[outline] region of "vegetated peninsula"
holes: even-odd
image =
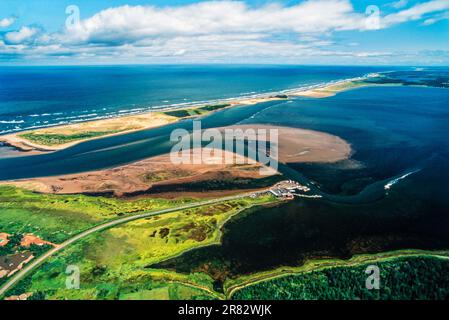
[[[218,110],[236,105],[247,105],[272,100],[277,98],[269,98],[265,99],[255,98],[225,103],[199,106],[182,109],[169,109],[158,112],[154,111],[135,115],[121,116],[112,118],[51,127],[32,130],[0,136],[0,142],[13,147],[20,151],[24,151],[32,154],[55,151],[64,149],[86,141],[114,135],[129,133],[142,130],[155,128],[176,122],[182,119],[193,117],[203,116]]]
[[[176,121],[176,117],[170,116],[163,113],[154,112],[144,115],[137,115],[92,121],[40,129],[0,136],[0,141],[6,144],[14,147],[22,151],[27,151],[33,153],[54,151],[67,148],[81,142],[102,137],[158,127]]]
[[[204,116],[212,112],[225,108],[244,105],[250,105],[270,101],[287,99],[300,96],[304,97],[321,98],[329,97],[341,92],[367,86],[404,85],[419,85],[412,83],[407,83],[387,76],[387,74],[374,73],[361,77],[333,82],[323,85],[319,85],[308,88],[293,89],[278,93],[262,94],[254,96],[231,99],[203,105],[149,112],[140,114],[120,116],[108,119],[103,119],[24,131],[0,136],[0,142],[31,154],[61,150],[82,142],[118,134],[123,134],[141,130],[149,129],[175,122],[186,118]]]

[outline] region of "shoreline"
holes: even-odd
[[[285,100],[296,97],[326,98],[344,91],[356,88],[358,86],[351,86],[354,82],[368,79],[371,75],[366,76],[335,81],[310,87],[293,89],[244,97],[216,100],[211,101],[214,105],[208,103],[180,108],[174,107],[156,111],[145,112],[133,115],[119,115],[109,118],[54,126],[16,132],[3,135],[0,135],[0,143],[13,148],[17,150],[18,155],[30,155],[43,154],[62,150],[76,145],[83,142],[155,128],[170,124],[175,123],[188,118],[194,118],[208,115],[221,110],[238,106],[252,105],[272,101]],[[70,142],[51,145],[38,143],[22,136],[25,135],[35,135],[38,137],[42,135],[48,136],[66,134],[70,132],[77,134],[83,133],[90,128],[101,127],[105,128],[104,132],[111,131],[118,122],[129,128],[114,132],[103,134],[88,138],[81,138]],[[181,117],[170,116],[166,114],[170,112],[200,110],[208,106],[215,106],[220,105],[227,105],[221,108],[194,115]],[[132,123],[137,119],[141,119],[146,118],[139,126],[132,127]],[[155,116],[165,118],[165,121],[153,121],[151,118]],[[366,83],[365,86],[370,86],[375,84]],[[98,134],[98,131],[91,131]]]
[[[237,106],[253,105],[266,102],[273,101],[294,99],[300,97],[318,99],[331,97],[343,92],[366,87],[389,87],[394,86],[433,87],[428,85],[407,84],[390,80],[387,76],[391,71],[385,71],[366,74],[362,76],[330,81],[323,83],[295,88],[235,97],[177,104],[166,106],[158,106],[150,108],[155,110],[136,111],[128,110],[133,112],[105,116],[83,121],[51,125],[34,128],[30,127],[21,131],[0,134],[0,149],[3,145],[13,148],[16,154],[9,157],[44,154],[66,149],[83,142],[155,128],[190,118],[196,118],[210,114],[220,110]],[[49,135],[58,135],[59,131],[64,131],[68,128],[85,125],[93,127],[109,122],[122,123],[126,126],[133,123],[134,119],[165,115],[170,118],[169,113],[187,112],[191,115],[171,117],[171,120],[164,123],[154,123],[150,121],[145,125],[141,125],[137,127],[119,130],[115,132],[108,132],[111,128],[106,127],[106,132],[87,132],[88,134],[94,133],[94,137],[83,137],[74,139],[68,143],[47,144],[29,140],[22,135],[38,135],[43,132]],[[79,130],[76,134],[85,134],[84,130]],[[213,108],[217,106],[224,106],[219,108]]]
[[[228,299],[232,298],[233,294],[239,290],[260,283],[271,280],[288,276],[292,276],[314,272],[332,268],[345,267],[349,268],[370,263],[389,261],[400,258],[427,256],[443,259],[449,259],[449,252],[446,250],[432,250],[410,249],[401,249],[397,250],[387,251],[376,253],[372,253],[356,254],[347,260],[336,258],[325,258],[311,259],[307,261],[301,266],[283,266],[272,270],[259,272],[254,274],[239,277],[233,280],[227,281],[224,286],[225,295]]]
[[[124,116],[85,122],[32,130],[28,130],[0,136],[0,143],[13,148],[19,152],[23,152],[31,154],[40,154],[62,150],[76,145],[80,143],[102,138],[125,134],[143,130],[156,128],[178,121],[175,117],[167,116],[157,112],[150,112],[150,113],[133,116]],[[90,130],[95,133],[98,128],[105,128],[110,130],[112,128],[121,126],[123,129],[117,132],[113,132],[106,134],[100,136],[77,140],[65,143],[54,145],[46,145],[37,143],[23,137],[20,135],[33,134],[62,134],[71,132],[75,133],[80,130]]]
[[[185,119],[198,117],[211,114],[220,110],[237,106],[251,105],[266,102],[280,100],[285,100],[285,98],[271,96],[264,98],[251,98],[230,102],[229,101],[228,106],[202,114],[183,117],[166,116],[168,120],[164,123],[154,123],[150,121],[148,125],[112,133],[105,134],[100,136],[78,140],[66,143],[54,145],[45,145],[34,142],[20,136],[28,134],[54,134],[55,131],[64,131],[73,127],[87,124],[93,127],[95,127],[104,122],[124,122],[127,124],[137,118],[159,116],[173,111],[196,110],[206,107],[207,105],[196,106],[189,108],[169,108],[162,111],[150,111],[136,115],[118,116],[112,118],[82,122],[78,124],[68,124],[23,131],[2,135],[0,135],[0,144],[13,148],[18,152],[30,155],[43,154],[63,150],[81,143],[102,138],[115,136],[161,127],[165,125],[175,123]]]

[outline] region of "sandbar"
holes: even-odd
[[[218,128],[222,131],[225,129],[240,129],[244,131],[248,129],[252,129],[256,131],[260,129],[265,129],[267,133],[271,129],[277,130],[278,134],[278,158],[279,162],[288,163],[302,163],[306,162],[315,163],[330,163],[344,160],[350,157],[351,153],[351,145],[344,140],[337,136],[322,132],[311,130],[281,126],[276,126],[261,124],[249,124],[247,125],[237,125],[224,128]]]
[[[251,180],[279,174],[275,171],[270,174],[261,174],[260,170],[263,166],[258,163],[251,163],[241,156],[233,154],[229,155],[235,159],[235,163],[227,164],[224,160],[229,154],[224,150],[219,157],[212,150],[205,148],[201,151],[204,153],[202,164],[175,164],[171,162],[170,154],[166,154],[149,158],[133,163],[109,169],[76,174],[1,182],[0,185],[11,185],[41,193],[58,194],[75,194],[108,195],[118,197],[132,197],[140,195],[150,196],[154,193],[170,198],[180,195],[184,197],[212,197],[220,195],[226,195],[240,192],[237,187],[233,190],[214,190],[197,192],[181,186],[202,182],[206,183],[211,181],[215,182],[219,181],[232,183],[235,179]],[[243,159],[240,164],[236,164],[238,159]],[[156,189],[163,191],[152,192]]]

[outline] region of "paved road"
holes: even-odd
[[[0,288],[0,297],[9,289],[11,288],[21,280],[29,273],[40,265],[47,259],[68,246],[96,232],[104,230],[118,225],[148,217],[174,212],[187,209],[194,208],[226,201],[240,199],[248,196],[253,193],[247,193],[238,195],[193,203],[188,205],[151,212],[144,213],[126,217],[119,219],[107,222],[87,230],[67,240],[61,244],[42,255],[18,272]]]

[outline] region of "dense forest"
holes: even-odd
[[[365,274],[368,264],[352,267],[338,267],[302,274],[287,276],[266,281],[243,288],[235,292],[232,298],[236,300],[259,300],[263,299],[286,300],[318,300],[325,299],[338,300],[349,299],[356,300],[360,299],[365,300],[403,300],[426,299],[449,299],[449,260],[430,257],[404,257],[393,260],[377,263],[380,271],[380,288],[368,290],[366,286],[366,281],[369,274]]]

